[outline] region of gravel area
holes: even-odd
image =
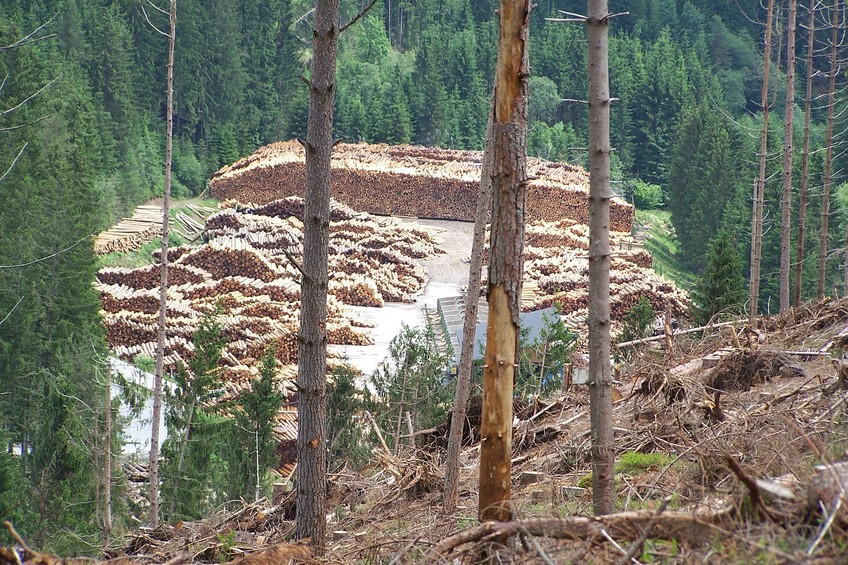
[[[423,227],[435,231],[440,242],[439,247],[446,252],[424,260],[430,280],[423,294],[412,304],[386,303],[383,308],[349,307],[356,315],[376,325],[370,332],[376,344],[369,346],[329,346],[330,351],[347,356],[349,362],[366,375],[371,375],[387,354],[390,340],[400,332],[402,325],[419,326],[425,323],[425,309],[435,310],[437,299],[460,295],[460,290],[468,281],[468,259],[470,255],[474,223],[467,222],[397,218],[397,221],[408,227]]]

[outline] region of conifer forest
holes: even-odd
[[[149,524],[147,490],[134,483],[126,461],[124,408],[137,415],[151,392],[133,387],[111,368],[114,341],[95,278],[103,267],[152,265],[155,236],[134,254],[96,254],[95,238],[146,203],[161,203],[167,189],[175,203],[218,207],[209,195],[212,174],[271,143],[298,139],[311,156],[310,95],[319,91],[320,0],[178,0],[173,50],[172,125],[168,106],[169,0],[1,0],[0,5],[0,447],[0,514],[32,548],[62,556],[115,557],[119,546]],[[609,185],[621,206],[633,205],[633,238],[643,237],[656,274],[675,285],[675,326],[702,327],[711,322],[751,322],[748,334],[719,334],[735,352],[798,323],[797,335],[822,330],[824,318],[848,326],[848,306],[838,312],[821,300],[848,295],[848,80],[848,6],[839,0],[609,0]],[[367,376],[326,355],[327,392],[278,383],[286,367],[282,342],[250,354],[252,372],[237,396],[221,378],[235,351],[230,308],[223,299],[198,315],[180,364],[166,365],[157,516],[166,529],[272,498],[272,485],[295,474],[279,439],[280,411],[319,395],[325,404],[327,507],[320,510],[340,524],[355,513],[338,481],[382,469],[402,484],[412,472],[398,463],[449,423],[454,391],[430,328],[405,327],[388,345],[389,361]],[[332,141],[484,151],[491,130],[501,14],[497,3],[480,0],[338,0],[338,41],[331,103]],[[530,10],[526,156],[590,169],[589,41],[584,0],[542,0]],[[519,334],[522,352],[531,339],[547,340],[543,355],[516,358],[515,417],[531,423],[514,431],[513,462],[526,463],[517,450],[548,441],[527,411],[572,398],[549,371],[574,367],[587,329],[552,325],[538,338]],[[639,349],[615,345],[645,340],[683,367],[685,346],[650,337],[669,333],[656,302],[634,299],[613,313],[616,384],[640,360]],[[756,488],[736,459],[720,470],[751,497],[740,511],[781,523],[787,516],[759,499],[779,496]],[[739,408],[712,383],[687,408],[717,425]],[[803,428],[818,462],[845,459],[848,432],[843,424],[820,435]],[[654,537],[637,542],[635,536],[592,562],[653,562]],[[617,455],[673,453],[659,426],[650,440],[631,446],[616,423]],[[529,563],[583,562],[555,543],[541,547],[522,529]],[[844,336],[831,339],[833,360],[811,352],[819,373],[839,376],[835,394],[847,394],[841,361]],[[212,563],[239,558],[241,539],[219,529]],[[312,283],[310,265],[284,250],[268,272],[289,271]],[[617,510],[679,511],[676,500],[633,506],[616,477]],[[428,493],[440,491],[446,433],[419,469],[435,468]],[[433,549],[395,540],[396,562],[431,561]],[[345,563],[347,527],[337,525],[321,536],[342,543],[320,560]],[[243,203],[226,212],[233,222],[276,216]],[[567,323],[565,294],[575,286],[563,277],[549,302]],[[643,388],[671,405],[690,383]],[[558,448],[560,467],[576,470],[591,456]],[[208,224],[202,238],[170,233],[172,252],[213,237]],[[685,475],[673,462],[701,452],[681,449],[651,465]],[[844,484],[829,537],[848,527]],[[762,563],[792,562],[794,548],[789,541]],[[384,563],[392,558],[381,550],[349,562]],[[818,424],[845,419],[844,402],[827,417],[810,417]],[[1,529],[0,564],[15,562],[2,552],[16,541]],[[322,315],[333,322],[343,295],[337,293]],[[152,374],[153,355],[126,359]],[[528,242],[524,261],[549,257]],[[544,292],[547,279],[531,265],[526,270]],[[329,292],[341,282],[334,274],[332,227]],[[477,557],[454,553],[460,542],[441,552],[471,562]],[[546,235],[528,222],[527,242]],[[158,283],[145,286],[158,309]],[[678,563],[710,554],[680,552]],[[417,232],[417,244],[428,248],[437,245]],[[481,360],[475,368],[475,383],[485,378]],[[166,139],[173,134],[166,179]],[[365,327],[350,322],[348,340]],[[559,405],[538,416],[563,415]],[[715,551],[732,562],[727,544]],[[385,292],[380,281],[359,284]],[[644,378],[649,371],[632,369],[633,379]],[[746,545],[737,556],[759,555]],[[392,202],[391,187],[379,197]]]

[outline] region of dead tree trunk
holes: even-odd
[[[610,262],[609,226],[610,204],[610,109],[608,47],[609,14],[607,0],[589,0],[587,18],[588,60],[588,78],[590,187],[589,202],[589,296],[588,319],[590,410],[592,432],[593,484],[593,508],[596,515],[610,514],[613,510],[614,490],[614,459],[612,417],[612,389],[610,361]]]
[[[164,360],[168,273],[168,250],[171,174],[173,139],[173,81],[176,11],[176,0],[171,0],[170,11],[169,51],[167,69],[166,144],[164,191],[161,254],[159,319],[154,381],[151,444],[149,459],[149,483],[150,525],[154,528],[158,525],[159,503],[159,426],[162,408]]]
[[[817,298],[821,300],[824,296],[826,273],[826,264],[828,245],[828,237],[830,206],[830,194],[832,175],[834,114],[836,86],[836,75],[838,74],[837,47],[839,40],[838,34],[839,30],[839,0],[834,0],[831,18],[832,33],[831,40],[831,66],[829,78],[828,107],[826,130],[826,147],[822,209],[818,272]]]
[[[807,74],[805,100],[805,110],[804,137],[802,155],[802,173],[799,203],[798,235],[795,274],[794,301],[796,305],[800,304],[803,275],[803,270],[806,222],[806,214],[809,168],[809,148],[811,117],[812,85],[813,69],[813,58],[815,39],[815,8],[818,0],[810,0],[810,8],[807,62]]]
[[[297,382],[299,391],[297,457],[297,498],[296,537],[311,538],[318,555],[323,555],[326,530],[326,393],[327,303],[330,176],[337,48],[339,33],[339,0],[317,0],[313,36],[314,49],[311,78],[309,82],[310,95],[307,138],[304,144],[306,156],[306,179],[304,213],[303,273],[301,287],[301,313],[299,337]]]
[[[766,31],[764,48],[763,81],[761,100],[763,110],[762,117],[761,143],[759,157],[759,174],[754,186],[752,210],[752,227],[751,266],[749,286],[749,323],[754,324],[758,310],[758,303],[762,246],[762,228],[767,152],[769,101],[768,102],[773,20],[774,0],[768,0]]]
[[[794,139],[794,110],[795,44],[797,0],[789,0],[789,6],[787,27],[786,90],[784,144],[784,159],[780,256],[780,311],[788,310],[790,306],[790,273],[791,269],[790,250],[791,208],[792,174]]]
[[[522,257],[525,225],[527,116],[529,64],[528,48],[530,7],[527,0],[502,0],[500,6],[500,25],[494,93],[492,180],[493,201],[487,299],[489,307],[484,373],[480,463],[480,481],[478,515],[481,521],[507,521],[511,519],[510,486],[512,446],[512,413],[513,385],[517,362],[520,297],[523,269]]]
[[[483,157],[482,171],[475,216],[475,223],[469,269],[468,291],[466,296],[465,313],[463,324],[463,340],[461,349],[454,402],[445,467],[445,479],[443,497],[443,507],[445,514],[454,511],[458,502],[459,463],[467,405],[470,394],[474,339],[476,331],[479,297],[482,275],[482,264],[485,236],[492,200],[492,138],[493,107],[490,107],[486,141]]]
[[[103,544],[103,549],[107,548],[110,542],[112,527],[111,491],[112,473],[112,415],[111,392],[112,385],[111,376],[111,367],[108,363],[106,367],[105,391],[106,389],[105,402],[105,418],[104,451],[103,504],[102,526]]]

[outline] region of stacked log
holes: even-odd
[[[99,234],[96,238],[94,244],[94,251],[101,255],[118,252],[125,252],[137,250],[144,244],[160,236],[162,223],[162,208],[158,205],[142,205],[137,207],[131,217],[123,220],[108,230]]]
[[[585,327],[588,311],[588,227],[568,220],[556,222],[535,222],[527,226],[524,253],[524,288],[532,286],[536,291],[522,298],[522,311],[533,311],[558,305],[565,324],[572,328]],[[622,321],[627,312],[643,297],[647,298],[655,312],[661,313],[670,308],[673,316],[681,318],[686,316],[688,311],[688,295],[654,272],[650,255],[626,233],[612,233],[610,277],[611,313],[614,334],[620,330]],[[485,282],[481,290],[481,296],[485,295]]]
[[[259,206],[244,206],[234,202],[208,219],[205,245],[170,249],[166,366],[170,371],[193,354],[191,339],[203,316],[214,311],[227,341],[220,364],[227,368],[254,367],[271,344],[275,347],[277,358],[283,364],[296,363],[299,317],[302,222],[294,215],[303,209],[298,197]],[[364,330],[370,326],[347,311],[345,305],[380,307],[387,301],[413,302],[427,283],[426,271],[414,260],[439,253],[434,236],[424,229],[409,230],[398,226],[394,220],[369,217],[334,202],[332,206],[336,220],[332,225],[328,310],[328,343],[342,345],[367,345],[373,342]],[[130,359],[137,355],[155,355],[158,307],[159,265],[152,265],[136,269],[101,269],[98,278],[108,342],[121,357]]]
[[[136,289],[152,289],[159,288],[161,281],[161,271],[159,265],[151,265],[133,269],[119,267],[115,268],[103,268],[97,274],[97,281],[102,284],[111,285],[124,285]],[[211,278],[209,272],[186,264],[176,264],[169,266],[168,275],[169,285],[197,284]]]
[[[473,221],[481,171],[481,153],[420,147],[355,144],[339,144],[333,149],[331,179],[334,198],[357,210],[363,210],[373,214]],[[213,197],[262,204],[292,196],[303,197],[305,159],[302,146],[292,141],[272,144],[261,148],[251,155],[221,169],[212,176],[210,188]],[[526,208],[528,219],[554,221],[567,218],[583,224],[588,223],[588,173],[580,167],[529,158],[528,169],[531,179],[528,183]],[[632,228],[633,208],[618,197],[611,201],[610,226],[615,231],[629,232]],[[278,202],[269,208],[261,208],[261,213],[281,216],[302,214],[302,209],[291,203]]]
[[[211,275],[212,279],[220,279],[233,276],[240,276],[269,282],[282,278],[283,274],[277,266],[269,261],[245,241],[240,239],[217,239],[207,244],[199,247],[181,257],[174,265],[189,265],[202,269]]]

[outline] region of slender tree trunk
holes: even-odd
[[[185,431],[181,442],[177,468],[174,480],[173,490],[174,495],[171,499],[169,514],[173,517],[175,513],[175,506],[180,487],[181,479],[185,458],[185,454],[188,442],[190,438],[190,432],[193,420],[196,404],[196,397],[193,397],[191,402]]]
[[[151,444],[149,459],[149,481],[150,525],[153,529],[158,526],[159,502],[159,469],[160,423],[163,395],[163,384],[168,273],[168,250],[171,174],[173,135],[173,80],[176,13],[176,0],[171,0],[170,11],[170,25],[169,48],[167,71],[166,136],[166,148],[162,232],[160,282],[160,296],[157,347],[155,367],[152,423]]]
[[[802,173],[799,203],[799,217],[794,296],[795,304],[800,304],[803,275],[804,252],[806,231],[806,214],[809,168],[809,148],[811,117],[811,113],[813,65],[813,59],[815,39],[815,8],[817,0],[810,0],[810,10],[807,62],[807,74],[805,100],[805,111],[804,134],[802,157]]]
[[[476,332],[479,298],[482,275],[482,263],[488,217],[491,210],[492,194],[492,160],[493,148],[492,125],[494,108],[492,104],[489,113],[486,142],[482,160],[482,171],[475,215],[475,223],[469,269],[469,277],[463,325],[463,339],[457,376],[456,388],[445,467],[445,480],[443,498],[443,509],[446,514],[454,511],[458,502],[459,462],[468,401],[470,395],[474,340]]]
[[[256,450],[255,457],[255,463],[256,467],[255,472],[256,476],[255,497],[254,502],[259,503],[261,496],[261,483],[260,460],[259,430],[257,428],[255,431],[255,446]]]
[[[773,22],[774,0],[769,0],[768,4],[763,67],[763,82],[761,99],[763,108],[762,117],[761,143],[759,157],[759,175],[754,186],[754,191],[752,209],[752,225],[751,268],[749,286],[749,323],[754,324],[758,310],[758,303],[762,247],[762,230],[764,195],[766,171],[769,108],[769,86]]]
[[[824,296],[826,273],[826,264],[828,245],[828,237],[830,206],[830,194],[832,175],[834,114],[836,83],[836,77],[838,70],[837,52],[839,25],[839,0],[834,0],[832,15],[831,60],[831,65],[828,98],[828,109],[826,131],[826,150],[824,176],[824,185],[822,207],[819,260],[818,265],[818,276],[817,297],[820,301]]]
[[[500,24],[494,96],[492,192],[493,196],[491,237],[487,299],[489,307],[484,373],[480,460],[480,482],[478,515],[481,521],[509,521],[512,516],[510,497],[512,442],[512,412],[513,386],[517,360],[521,284],[523,272],[522,257],[525,225],[527,112],[529,65],[529,26],[530,6],[527,0],[500,0]]]
[[[106,381],[105,385],[106,393],[105,399],[106,403],[105,410],[105,436],[104,455],[103,502],[102,530],[103,538],[103,549],[107,548],[110,542],[112,527],[111,493],[112,471],[112,417],[111,390],[112,386],[111,373],[111,366],[107,363],[106,372]]]
[[[784,145],[784,164],[783,179],[780,260],[780,311],[788,310],[790,306],[790,273],[791,269],[790,250],[792,173],[794,141],[794,112],[795,44],[797,0],[789,0],[789,6],[787,28],[786,91]]]
[[[408,355],[407,353],[402,370],[403,377],[400,394],[400,399],[398,403],[398,413],[395,434],[394,456],[397,456],[400,450],[402,425],[403,423],[403,415],[406,404],[406,397],[408,382]]]
[[[590,164],[589,227],[589,302],[588,321],[590,414],[592,432],[593,510],[596,515],[610,514],[614,508],[614,456],[612,418],[612,384],[610,364],[610,258],[609,229],[610,201],[610,109],[608,47],[609,14],[607,0],[589,0],[587,17],[589,101],[589,154]]]
[[[311,78],[307,139],[304,144],[306,156],[306,179],[304,217],[304,245],[298,371],[297,381],[299,392],[297,458],[297,498],[296,537],[310,538],[319,556],[324,552],[326,529],[326,396],[327,302],[330,175],[337,47],[339,34],[339,0],[317,0],[313,36],[314,49]]]

